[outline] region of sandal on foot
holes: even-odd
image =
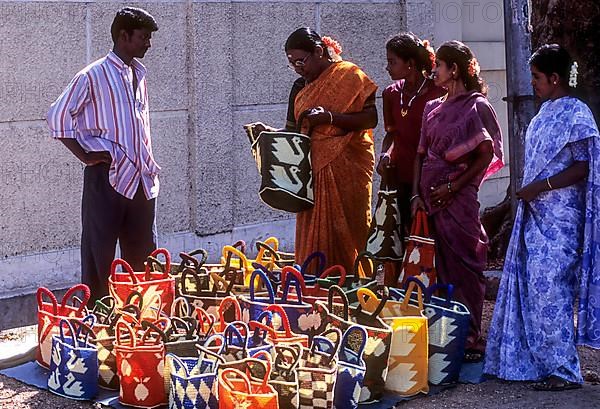
[[[541,381],[534,383],[532,386],[533,389],[540,391],[561,391],[573,389],[578,389],[582,387],[582,385],[578,383],[568,381],[564,379],[557,376],[551,376]]]
[[[483,352],[475,350],[466,350],[463,359],[464,364],[465,363],[477,363],[481,362],[484,358],[485,354]]]

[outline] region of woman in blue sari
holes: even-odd
[[[583,102],[570,95],[577,82],[577,67],[565,49],[555,44],[542,46],[530,59],[533,88],[543,102],[537,115],[532,120],[526,133],[523,186],[517,194],[520,199],[487,344],[485,372],[506,380],[535,381],[533,388],[541,390],[561,390],[581,387],[582,380],[576,343],[600,348],[600,136],[591,111]],[[577,335],[574,323],[574,302],[579,297]]]

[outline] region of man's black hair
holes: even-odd
[[[143,9],[132,7],[124,7],[118,11],[111,26],[111,33],[113,41],[116,43],[121,30],[125,30],[130,36],[135,29],[141,29],[145,28],[153,32],[158,30],[158,26],[153,16]]]

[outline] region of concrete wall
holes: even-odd
[[[143,62],[149,68],[151,123],[155,154],[163,169],[157,219],[161,244],[176,252],[205,246],[215,257],[221,245],[239,238],[249,240],[279,235],[285,248],[292,250],[294,223],[290,215],[273,211],[261,203],[257,195],[258,178],[242,124],[258,120],[278,126],[284,122],[289,90],[295,76],[287,67],[282,45],[291,31],[305,24],[316,28],[321,34],[334,36],[344,45],[344,57],[360,65],[383,89],[390,82],[385,69],[385,42],[393,33],[408,29],[432,39],[435,46],[448,37],[467,41],[486,57],[481,61],[489,81],[497,82],[504,96],[502,22],[490,26],[477,19],[478,29],[460,19],[456,22],[435,11],[441,2],[428,0],[266,1],[156,1],[132,4],[148,9],[157,19],[160,29],[153,37],[152,46]],[[83,167],[60,143],[50,139],[44,119],[48,107],[78,70],[103,55],[111,48],[109,28],[116,9],[126,4],[107,0],[33,1],[0,1],[0,135],[0,258],[0,299],[30,293],[41,285],[63,289],[79,279],[80,205]],[[486,187],[482,194],[487,203],[500,201],[502,178]],[[378,149],[382,135],[382,125],[376,131]],[[500,103],[496,103],[501,118],[506,119]]]

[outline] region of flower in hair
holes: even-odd
[[[342,48],[339,42],[330,37],[326,36],[325,36],[321,38],[323,43],[327,48],[327,50],[332,60],[337,62],[342,60],[341,56],[342,50]]]
[[[435,51],[431,44],[428,40],[422,40],[421,44],[427,51],[429,55],[429,59],[431,64],[432,69],[435,65]]]
[[[578,68],[578,64],[575,60],[571,66],[569,81],[569,86],[573,88],[577,88]]]
[[[480,72],[481,71],[480,66],[476,58],[474,57],[469,61],[468,70],[468,75],[472,77],[476,77],[479,76]]]

